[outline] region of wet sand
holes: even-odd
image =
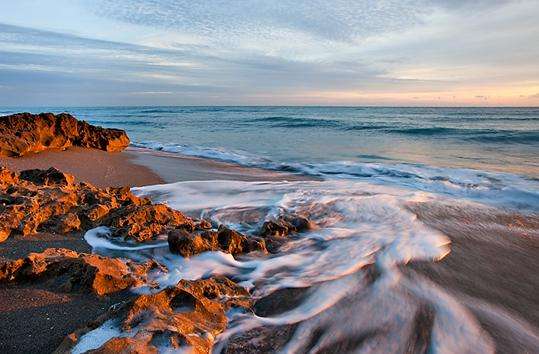
[[[72,147],[64,151],[56,151],[50,150],[17,158],[11,157],[0,157],[0,164],[5,166],[12,170],[18,171],[37,168],[42,169],[53,167],[73,175],[80,181],[88,182],[100,187],[117,186],[138,186],[163,183],[163,179],[157,174],[146,167],[133,163],[134,156],[128,152],[110,153],[99,150],[76,147]]]
[[[266,170],[258,168],[249,168],[230,163],[213,161],[209,159],[200,158],[170,153],[138,148],[129,148],[126,152],[130,157],[131,161],[135,163],[146,167],[158,174],[167,183],[171,183],[181,181],[226,180],[255,181],[282,181],[311,180],[314,178],[306,176]]]
[[[78,329],[86,326],[89,322],[94,320],[107,311],[109,307],[122,301],[128,297],[123,293],[100,298],[92,294],[76,293],[62,293],[46,282],[17,285],[1,285],[0,290],[0,320],[2,324],[0,328],[0,349],[2,353],[52,353],[62,342],[67,335]]]
[[[297,175],[254,168],[246,168],[234,164],[214,161],[207,159],[186,156],[138,148],[129,148],[122,152],[116,153],[109,153],[99,150],[73,147],[63,151],[47,151],[18,158],[8,157],[0,157],[0,166],[5,166],[12,170],[18,171],[35,168],[44,169],[53,167],[73,175],[80,181],[88,182],[100,187],[119,186],[142,186],[182,181],[205,180],[277,181],[313,179],[306,176]]]
[[[441,262],[419,262],[402,267],[405,272],[414,273],[426,277],[447,291],[470,310],[495,341],[499,353],[539,353],[539,216],[510,213],[488,208],[457,207],[440,204],[426,203],[414,205],[410,207],[419,219],[431,227],[441,231],[451,239],[451,251]]]

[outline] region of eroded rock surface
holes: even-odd
[[[214,343],[215,337],[226,329],[227,323],[226,311],[234,307],[249,310],[252,305],[248,292],[225,277],[218,277],[209,279],[190,281],[182,280],[174,287],[163,290],[155,294],[139,296],[123,305],[121,309],[114,309],[110,315],[101,319],[101,323],[109,319],[115,319],[126,336],[112,338],[90,353],[111,353],[115,352],[134,353],[157,353],[159,349],[166,348],[170,350],[187,349],[194,353],[210,353]],[[87,328],[67,337],[57,352],[67,352],[75,346],[82,336],[93,328]]]
[[[288,237],[292,234],[302,232],[316,228],[316,225],[308,219],[299,215],[291,213],[292,214],[285,214],[280,216],[275,219],[265,221],[259,231],[259,235],[264,239],[267,250],[272,253],[276,253],[282,245],[288,241]]]
[[[41,231],[63,233],[80,230],[85,230],[98,226],[110,226],[113,236],[140,242],[153,239],[175,228],[195,229],[195,221],[187,217],[180,212],[161,204],[152,204],[148,199],[137,197],[131,193],[129,188],[111,188],[101,189],[87,183],[74,183],[74,177],[53,168],[46,170],[32,170],[22,171],[19,175],[0,166],[0,242],[5,240],[12,232],[24,235],[34,234]]]
[[[117,129],[108,129],[91,125],[84,121],[80,121],[71,115],[64,113],[56,115],[51,113],[43,113],[36,115],[28,113],[21,113],[12,115],[0,117],[0,156],[22,156],[26,154],[38,152],[48,149],[65,149],[72,146],[78,146],[98,149],[111,152],[124,150],[128,146],[130,141],[125,131]]]
[[[306,218],[299,215],[293,214],[286,214],[281,216],[274,220],[269,220],[264,223],[260,231],[260,235],[263,237],[287,237],[289,234],[308,230],[314,228],[314,225]]]
[[[100,296],[113,293],[146,283],[147,275],[150,270],[160,268],[156,262],[137,263],[119,258],[110,258],[92,254],[78,253],[72,250],[60,248],[50,248],[41,253],[30,253],[27,257],[0,264],[0,282],[14,282],[18,283],[39,280],[51,280],[56,287],[67,292],[79,290],[88,290]]]
[[[221,251],[235,255],[254,251],[267,252],[264,239],[254,237],[249,237],[221,225],[217,231],[209,230],[205,230],[201,232],[187,232],[186,230],[178,229],[171,230],[168,234],[168,240],[169,248],[172,253],[180,254],[184,257],[189,257],[203,252],[212,251]]]

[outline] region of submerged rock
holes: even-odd
[[[286,214],[272,220],[265,221],[259,231],[259,235],[265,240],[266,246],[269,252],[273,253],[277,252],[282,245],[288,241],[288,235],[295,233],[302,232],[316,228],[316,225],[308,219],[296,214]]]
[[[257,251],[266,252],[265,240],[254,237],[249,237],[221,225],[217,231],[208,230],[201,232],[189,232],[179,229],[171,230],[168,234],[168,240],[169,248],[172,253],[179,254],[186,258],[203,252],[212,251],[221,251],[235,255]]]
[[[91,125],[84,121],[80,121],[71,115],[64,113],[56,115],[51,113],[43,113],[36,115],[28,113],[21,113],[12,115],[0,117],[0,156],[22,156],[26,154],[38,152],[49,149],[65,149],[72,146],[78,146],[97,149],[111,152],[120,151],[126,148],[130,141],[125,131],[117,129],[108,129]]]
[[[287,214],[282,216],[281,216],[274,220],[269,220],[264,223],[261,228],[260,233],[261,237],[285,237],[292,233],[300,232],[308,230],[314,228],[314,224],[306,218],[299,215],[293,214]]]
[[[80,253],[67,249],[59,248],[50,248],[41,253],[31,253],[25,258],[14,260],[0,264],[0,281],[7,282],[23,282],[39,280],[51,280],[59,288],[65,291],[82,290],[89,290],[97,295],[101,296],[127,289],[133,286],[145,284],[148,271],[158,267],[157,263],[150,261],[142,264],[118,258],[110,258],[92,254]]]

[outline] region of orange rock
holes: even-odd
[[[114,338],[106,342],[104,345],[97,349],[88,351],[87,354],[114,354],[118,353],[141,354],[155,354],[159,353],[158,349],[149,342],[152,340],[152,335],[148,333],[142,333],[134,338],[124,337],[120,337]]]
[[[18,174],[15,174],[17,173],[11,171],[5,167],[4,166],[0,166],[0,188],[6,188],[17,183],[18,183]]]
[[[124,290],[134,286],[141,285],[145,282],[148,271],[159,266],[154,261],[141,264],[118,258],[103,257],[98,255],[80,253],[67,249],[50,248],[41,253],[31,253],[25,258],[11,261],[0,264],[0,281],[17,282],[22,282],[40,279],[55,279],[60,276],[63,282],[62,289],[66,291],[71,291],[79,289],[87,289],[100,296]]]
[[[158,352],[158,347],[166,347],[172,349],[191,349],[193,353],[210,353],[216,336],[224,331],[227,325],[226,311],[233,307],[240,307],[246,309],[250,309],[252,305],[248,292],[223,276],[209,279],[192,281],[182,280],[174,287],[166,289],[151,295],[141,295],[127,305],[118,318],[124,331],[134,332],[133,337],[119,337],[113,338],[91,353],[153,353]],[[72,346],[76,344],[69,340],[65,342]]]
[[[29,153],[42,151],[48,149],[63,149],[73,146],[79,146],[109,151],[120,151],[126,148],[130,141],[125,131],[116,129],[107,129],[91,125],[83,121],[79,121],[71,115],[64,113],[56,115],[51,113],[42,113],[38,115],[27,113],[21,113],[8,116],[0,117],[0,156],[21,156]]]
[[[64,233],[103,225],[113,227],[113,236],[127,238],[140,242],[150,240],[174,228],[195,229],[195,222],[180,212],[161,204],[153,205],[147,198],[139,198],[132,194],[128,187],[99,189],[87,183],[75,184],[73,176],[61,172],[53,168],[46,170],[28,170],[16,175],[3,167],[0,171],[0,242],[4,241],[13,232],[27,235],[42,231]]]
[[[240,233],[221,225],[217,232],[209,230],[198,233],[179,229],[175,229],[168,232],[168,240],[169,248],[172,253],[180,254],[184,257],[189,257],[203,252],[220,250],[234,255],[256,251],[266,252],[265,241],[262,239],[254,237],[248,237]]]
[[[114,228],[114,235],[122,236],[126,238],[134,239],[138,242],[142,242],[153,239],[157,236],[164,234],[169,230],[176,228],[184,228],[190,230],[194,230],[194,221],[178,211],[174,210],[163,204],[147,205],[136,205],[132,204],[115,210],[109,214],[105,223]]]
[[[19,179],[29,181],[37,185],[50,186],[72,186],[74,182],[75,178],[71,174],[64,173],[53,167],[52,167],[47,170],[34,169],[22,171],[19,176]]]

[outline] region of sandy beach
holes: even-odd
[[[122,152],[114,153],[108,153],[100,150],[72,147],[64,151],[45,151],[38,154],[31,154],[20,158],[0,157],[0,164],[12,170],[17,171],[28,169],[44,169],[52,167],[73,175],[80,181],[85,181],[100,187],[139,186],[197,180],[231,180],[254,181],[288,181],[313,179],[309,177],[254,168],[246,168],[232,163],[218,162],[207,159],[180,155],[146,149],[131,147]]]

